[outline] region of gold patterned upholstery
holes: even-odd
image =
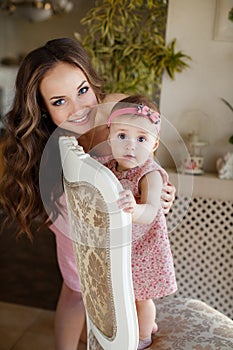
[[[87,317],[88,337],[87,348],[93,350],[117,350],[121,349],[136,350],[138,343],[138,328],[131,272],[131,217],[119,209],[116,202],[119,192],[122,188],[119,182],[110,170],[83,152],[82,148],[78,146],[75,137],[61,137],[59,143],[64,176],[63,180],[67,203],[69,219],[72,229],[71,236],[73,243]]]
[[[159,329],[153,340],[153,343],[150,348],[152,350],[175,350],[229,350],[233,349],[233,321],[226,316],[200,300],[169,296],[159,300],[156,300],[157,318]]]
[[[66,192],[73,232],[72,231],[74,246],[78,268],[81,272],[80,277],[84,301],[88,313],[92,321],[105,336],[114,339],[116,332],[115,325],[116,325],[114,304],[112,300],[112,287],[110,275],[110,262],[108,234],[109,229],[109,215],[103,198],[101,194],[95,187],[88,183],[82,182],[78,184],[73,184],[68,182],[64,179],[65,190]]]

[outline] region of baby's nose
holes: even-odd
[[[136,145],[135,140],[133,139],[129,139],[127,143],[127,149],[135,149]]]

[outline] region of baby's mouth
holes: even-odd
[[[128,154],[124,156],[125,158],[130,159],[135,159],[135,156],[133,155]]]

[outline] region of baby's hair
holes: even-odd
[[[111,113],[116,110],[129,107],[136,107],[141,104],[145,105],[157,112],[160,113],[157,104],[145,96],[141,95],[131,95],[121,100],[115,104],[113,108]]]
[[[154,126],[154,133],[155,131],[158,138],[160,134],[161,122],[161,118],[160,113],[156,104],[152,101],[146,97],[141,95],[133,95],[125,98],[116,103],[112,110],[107,123],[109,128],[114,119],[122,115],[130,115],[142,117],[146,118],[151,121]]]

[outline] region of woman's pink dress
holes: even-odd
[[[65,194],[63,194],[60,199],[60,202],[63,206],[63,215],[59,215],[55,222],[49,228],[55,233],[57,254],[57,258],[59,267],[64,281],[67,286],[71,289],[75,291],[81,291],[81,288],[77,269],[76,260],[74,253],[74,250],[70,231],[71,229],[69,224]]]

